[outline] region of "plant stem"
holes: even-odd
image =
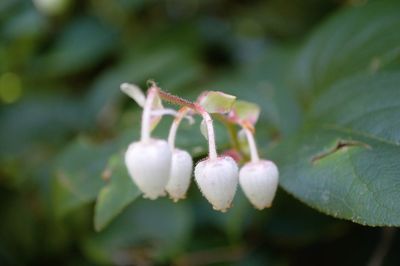
[[[169,130],[168,142],[172,151],[173,151],[175,147],[175,143],[176,133],[179,126],[183,118],[187,113],[190,109],[188,107],[184,106],[178,112],[174,120],[171,125],[170,132]]]
[[[157,88],[160,98],[166,101],[179,106],[185,106],[191,109],[196,110],[196,107],[194,103],[190,101],[179,97],[171,94],[167,92],[163,91],[159,88]]]
[[[215,141],[215,137],[213,125],[213,121],[209,113],[205,111],[203,107],[198,104],[179,97],[171,94],[167,92],[163,91],[154,84],[156,83],[152,83],[152,87],[150,89],[148,97],[149,98],[152,91],[153,90],[158,93],[158,95],[161,99],[177,105],[186,107],[196,112],[202,116],[206,124],[207,128],[208,135],[209,155],[209,159],[214,160],[212,159],[217,159],[216,145]],[[142,141],[146,137],[146,132],[143,132],[143,123],[142,125]],[[143,114],[143,119],[144,121],[146,111],[146,105]],[[177,130],[178,125],[173,126],[177,128],[170,130]],[[170,139],[175,138],[173,135]],[[169,142],[171,146],[171,142],[169,141]],[[149,136],[148,132],[147,136]],[[147,106],[147,100],[146,103]]]
[[[251,158],[251,162],[255,163],[259,161],[259,157],[256,144],[255,141],[254,136],[250,129],[246,128],[248,127],[243,127],[243,129],[245,132],[249,147],[250,151]]]
[[[158,90],[156,87],[150,87],[148,91],[147,96],[142,115],[141,128],[141,141],[148,141],[150,138],[150,134],[151,128],[150,130],[151,124],[150,126],[151,120],[151,111],[154,99],[156,94]]]
[[[212,160],[217,159],[216,145],[215,140],[215,135],[213,125],[213,121],[211,117],[208,112],[205,111],[204,108],[199,105],[195,105],[196,109],[202,116],[206,124],[207,130],[208,139],[209,149],[209,159]]]

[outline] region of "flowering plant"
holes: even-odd
[[[143,109],[141,124],[141,139],[130,144],[125,154],[125,164],[132,179],[143,194],[145,198],[154,199],[167,194],[175,201],[185,198],[193,170],[193,161],[191,155],[186,151],[175,147],[175,140],[177,131],[182,119],[186,118],[193,122],[193,116],[198,115],[202,116],[201,130],[208,142],[208,157],[198,163],[195,167],[194,174],[196,182],[205,198],[210,202],[215,210],[224,212],[230,207],[239,183],[246,196],[253,205],[260,210],[270,206],[273,200],[278,184],[278,169],[272,161],[260,159],[254,137],[255,127],[259,114],[259,107],[253,103],[237,100],[235,96],[216,91],[207,91],[202,93],[194,103],[161,90],[154,81],[150,81],[146,97],[137,86],[127,83],[121,84],[121,90],[136,101]],[[236,129],[238,125],[246,137],[250,153],[250,162],[245,162],[240,172],[237,163],[243,163],[242,149],[237,145],[230,151],[240,156],[218,155],[216,145],[212,114],[228,127]],[[163,115],[173,115],[175,118],[170,128],[168,141],[151,137],[151,132],[156,126]],[[162,100],[181,106],[178,111],[163,107]]]

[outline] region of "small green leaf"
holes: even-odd
[[[260,108],[257,104],[250,102],[239,100],[237,100],[234,104],[231,113],[231,115],[235,118],[239,119],[240,121],[244,121],[249,123],[253,125],[255,125],[259,117],[260,112]]]
[[[103,230],[106,226],[134,200],[140,195],[140,192],[129,176],[122,155],[120,154],[111,157],[111,158],[106,169],[107,178],[110,178],[109,184],[102,188],[97,198],[95,209],[95,215],[94,219],[95,229],[99,231]]]
[[[216,91],[209,91],[202,94],[199,98],[199,103],[207,112],[212,113],[219,113],[221,114],[228,113],[231,109],[234,103],[235,103],[236,97],[232,95],[226,94],[222,92]]]

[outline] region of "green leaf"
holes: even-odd
[[[152,251],[152,260],[159,259],[164,259],[167,257],[173,257],[187,245],[187,241],[192,228],[193,219],[191,210],[186,202],[173,203],[170,199],[162,198],[155,201],[142,199],[138,199],[134,204],[130,204],[124,212],[119,216],[104,230],[98,233],[94,234],[92,238],[87,241],[86,245],[89,245],[91,250],[97,250],[98,253],[105,253],[111,256],[117,251],[121,252],[129,247],[133,247],[137,249],[150,248]]]
[[[278,163],[281,175],[280,184],[288,191],[307,204],[323,212],[337,217],[351,220],[358,223],[376,226],[400,226],[400,194],[399,190],[400,182],[400,103],[400,72],[378,74],[371,76],[362,75],[338,82],[317,98],[310,111],[307,125],[301,132],[278,147],[274,150],[273,157]]]
[[[97,146],[84,139],[79,139],[68,146],[58,157],[55,164],[55,172],[56,176],[54,190],[54,201],[57,214],[61,216],[65,214],[71,210],[89,202],[93,201],[104,184],[104,182],[101,177],[113,148],[109,145]]]
[[[293,84],[295,86],[306,92],[322,90],[337,80],[354,75],[358,73],[372,73],[381,70],[399,60],[400,56],[400,34],[396,34],[400,26],[400,1],[369,1],[368,4],[346,9],[334,16],[315,31],[300,53],[294,67],[295,78]]]
[[[236,99],[236,97],[219,91],[207,91],[199,97],[199,103],[207,112],[212,113],[219,113],[221,114],[228,113],[231,109]]]
[[[258,119],[260,112],[260,107],[256,104],[254,103],[241,100],[237,100],[234,104],[231,112],[232,112],[233,116],[238,118],[239,120],[248,122],[249,123],[253,125],[255,125]]]
[[[106,169],[106,171],[110,179],[109,184],[102,188],[97,198],[95,209],[95,215],[94,220],[95,228],[98,232],[102,230],[135,199],[140,195],[140,192],[129,176],[122,155],[119,154],[112,157],[111,158]]]

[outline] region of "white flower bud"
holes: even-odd
[[[195,179],[202,193],[213,206],[214,209],[224,212],[230,207],[235,194],[238,182],[238,167],[235,161],[230,156],[223,156],[213,160],[209,159],[199,162],[195,168]]]
[[[143,193],[143,197],[153,199],[155,199],[160,196],[165,196],[165,188],[168,182],[171,166],[171,159],[172,157],[170,147],[166,141],[157,139],[151,139],[147,141],[135,142],[129,145],[125,155],[125,162],[129,173],[134,182]]]
[[[184,199],[189,186],[193,168],[193,163],[192,158],[189,153],[183,150],[178,149],[174,149],[172,156],[172,164],[171,168],[170,177],[166,189],[170,196],[175,202],[180,199]]]
[[[239,175],[239,179],[240,185],[244,193],[249,200],[257,209],[261,210],[267,207],[270,207],[274,198],[277,189],[279,176],[278,168],[276,166],[272,161],[265,160],[261,160],[258,162],[251,162],[244,165],[241,169]]]

